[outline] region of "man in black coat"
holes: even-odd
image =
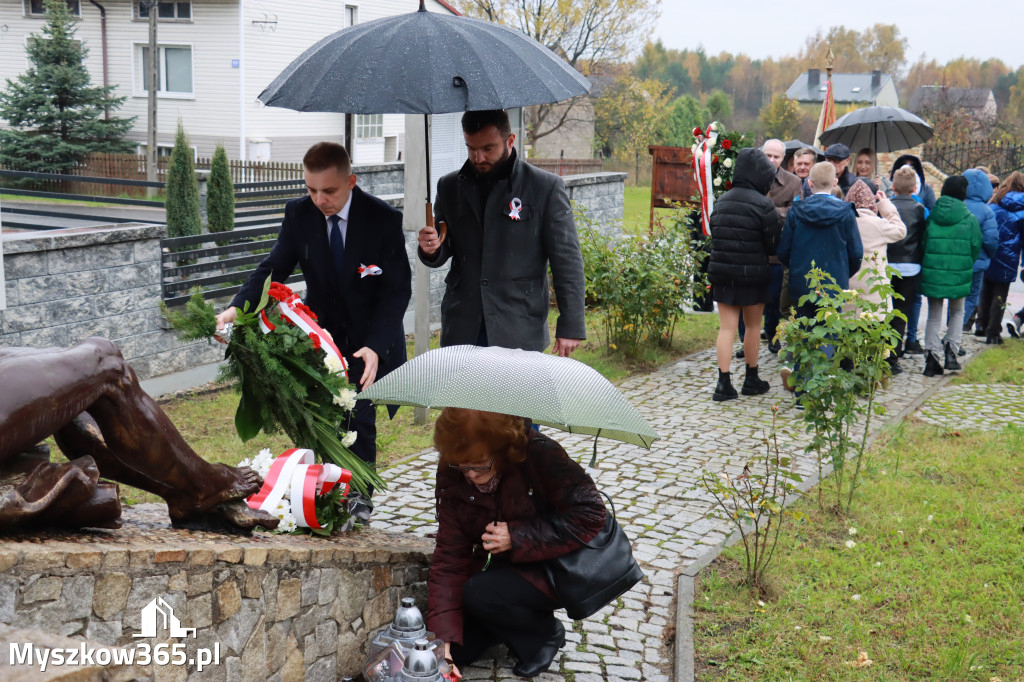
[[[267,275],[283,284],[299,265],[306,284],[305,303],[317,314],[320,325],[330,333],[348,365],[349,380],[363,389],[406,361],[403,318],[411,296],[411,272],[405,247],[401,212],[358,188],[348,154],[342,145],[323,141],[310,147],[303,160],[308,196],[288,202],[279,236],[272,250],[233,299],[229,308],[218,316],[218,329],[236,318],[239,309],[248,301],[250,309],[259,301]],[[351,449],[362,460],[374,466],[376,459],[375,411],[369,401],[359,400],[350,418],[357,437]],[[365,523],[372,508],[368,499],[350,500],[350,511]],[[364,276],[360,268],[376,265],[380,273]]]
[[[466,112],[461,121],[469,157],[461,169],[440,178],[434,209],[436,226],[420,229],[418,257],[428,267],[437,268],[452,259],[442,306],[441,346],[465,344],[544,351],[549,342],[548,321],[550,298],[547,273],[549,263],[559,312],[552,351],[567,358],[585,337],[583,262],[568,194],[560,177],[532,166],[517,157],[507,114],[504,110]]]

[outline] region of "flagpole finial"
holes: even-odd
[[[834,61],[834,55],[831,48],[829,43],[827,53],[825,58],[826,68],[830,73],[832,69]]]

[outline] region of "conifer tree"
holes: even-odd
[[[168,237],[176,237],[200,234],[202,226],[199,195],[193,153],[182,123],[179,118],[175,141],[167,174],[166,189],[166,217]]]
[[[41,172],[67,172],[91,152],[131,153],[136,145],[123,139],[135,118],[104,118],[104,109],[115,110],[126,98],[113,96],[114,87],[92,87],[90,76],[83,62],[88,51],[82,42],[74,38],[77,28],[64,0],[45,0],[46,20],[41,34],[30,35],[26,48],[30,68],[14,80],[7,79],[5,91],[0,92],[0,115],[10,128],[0,131],[0,164],[12,169]]]
[[[231,231],[234,227],[234,215],[235,209],[233,184],[231,178],[226,152],[223,146],[218,145],[212,158],[208,183],[207,208],[209,231],[215,233]]]

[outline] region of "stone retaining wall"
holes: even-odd
[[[164,227],[148,225],[121,225],[102,228],[77,228],[44,232],[4,233],[2,254],[5,278],[6,309],[0,310],[0,346],[64,347],[96,334],[114,341],[142,380],[220,361],[224,349],[204,342],[182,343],[164,321],[160,311],[160,238]],[[599,173],[563,177],[572,202],[589,213],[603,230],[616,233],[620,228],[624,204],[624,173]],[[398,163],[357,169],[372,182],[373,190],[401,208],[401,184],[404,173]],[[430,271],[431,323],[436,327],[440,322],[440,307],[448,265]],[[415,268],[416,231],[405,233],[408,258]],[[406,333],[412,333],[414,303],[411,299],[405,318]],[[388,192],[397,189],[400,195]]]
[[[256,681],[260,682],[335,681],[344,675],[356,676],[367,657],[367,645],[375,630],[390,622],[402,597],[411,596],[425,610],[427,564],[433,543],[416,538],[367,532],[322,539],[261,534],[251,539],[211,540],[187,537],[161,543],[126,541],[107,544],[95,536],[76,541],[7,541],[0,545],[0,622],[21,630],[34,630],[101,645],[132,648],[139,644],[184,643],[187,659],[194,659],[198,648],[218,649],[221,662],[199,673],[194,666],[153,666],[155,680]],[[160,624],[155,638],[132,637],[141,632],[143,608],[158,596],[170,606],[183,627],[196,629],[195,636],[173,637]]]
[[[47,232],[4,233],[3,253],[7,308],[0,311],[0,346],[65,347],[94,335],[107,338],[116,343],[142,380],[220,360],[224,350],[204,341],[187,344],[180,342],[172,331],[167,331],[159,306],[161,295],[160,240],[164,227],[149,225],[124,225],[105,228],[77,228]]]

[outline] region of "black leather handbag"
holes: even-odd
[[[561,530],[580,544],[580,548],[559,557],[541,562],[554,589],[557,600],[566,610],[569,617],[574,620],[582,620],[592,615],[630,589],[642,579],[644,574],[633,556],[629,539],[615,517],[614,503],[604,491],[599,491],[607,500],[611,510],[607,511],[604,528],[588,543],[583,541],[567,527]],[[533,495],[534,503],[538,508],[538,495]]]

